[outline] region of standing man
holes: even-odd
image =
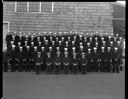
[[[18,71],[21,72],[23,71],[23,49],[21,45],[19,55],[19,66]]]
[[[57,75],[60,71],[61,69],[61,61],[62,57],[61,59],[61,53],[58,51],[56,52],[57,56],[55,57],[54,64],[54,71]]]
[[[119,57],[119,51],[117,47],[114,47],[113,60],[113,72],[115,72],[119,73],[120,68],[119,67],[119,62],[120,64]]]
[[[72,72],[75,74],[79,73],[78,72],[78,71],[79,67],[78,69],[79,65],[78,58],[76,57],[76,53],[73,53],[72,66]]]
[[[112,57],[111,59],[112,55],[112,51],[111,47],[107,47],[107,52],[106,53],[107,57],[105,67],[105,71],[110,72],[111,68],[111,61]]]
[[[87,72],[87,65],[88,61],[86,57],[84,52],[82,53],[81,54],[80,64],[82,69],[82,74],[86,74]]]
[[[15,60],[16,56],[15,51],[15,45],[12,45],[12,47],[10,55],[10,60],[11,68],[11,72],[12,72],[16,71]]]
[[[8,59],[9,61],[8,56],[7,47],[5,47],[3,54],[3,68],[4,72],[8,72]]]
[[[70,63],[68,55],[68,52],[66,52],[64,53],[65,57],[64,56],[63,61],[64,73],[67,74],[69,73],[69,67]]]
[[[93,64],[93,71],[99,72],[98,71],[99,68],[98,67],[99,55],[97,51],[97,48],[96,47],[92,48],[94,49],[93,52],[93,61],[94,59]]]
[[[92,71],[93,63],[92,65],[93,61],[93,58],[92,53],[90,47],[88,50],[87,57],[88,61],[87,66],[87,71],[91,72]]]
[[[40,74],[41,70],[41,66],[42,62],[41,52],[37,52],[36,61],[35,60],[36,64],[36,68],[35,66],[36,74]]]
[[[53,62],[52,60],[51,53],[48,52],[47,55],[46,61],[45,59],[46,64],[47,68],[46,66],[46,71],[47,73],[51,73],[53,68],[52,66]]]

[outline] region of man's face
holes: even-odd
[[[20,50],[22,53],[22,48]]]
[[[15,48],[16,47],[12,47],[13,51]]]
[[[50,58],[50,54],[48,54],[48,58]]]
[[[108,52],[110,52],[110,49],[108,47]]]
[[[102,47],[102,52],[104,52],[104,49]]]
[[[112,45],[110,46],[113,46],[113,42],[109,43]]]
[[[4,49],[5,53],[7,50],[8,49]]]
[[[35,51],[37,51],[37,48],[35,48]]]
[[[57,53],[57,57],[61,56],[60,55],[60,53]]]
[[[88,50],[88,53],[90,53],[90,50]]]
[[[41,56],[39,52],[38,55],[39,58]]]
[[[86,57],[84,56],[86,55],[82,55],[82,58]]]

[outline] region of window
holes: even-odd
[[[52,12],[52,2],[41,2],[41,12]]]
[[[40,12],[38,13],[45,12],[53,12],[53,2],[15,2],[15,12]]]
[[[29,12],[39,12],[40,4],[40,2],[29,2]]]
[[[17,2],[16,5],[17,5],[16,10],[16,12],[27,12],[27,2]]]

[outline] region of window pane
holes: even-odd
[[[41,2],[41,11],[44,12],[52,12],[52,2]]]
[[[39,12],[40,2],[29,2],[29,12]]]
[[[27,2],[17,2],[17,12],[27,12]]]

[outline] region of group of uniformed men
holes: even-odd
[[[6,36],[7,48],[5,48],[3,60],[4,60],[4,71],[7,72],[9,67],[8,65],[9,63],[11,67],[11,71],[13,72],[18,70],[19,72],[26,71],[34,71],[38,74],[42,72],[53,73],[51,72],[59,73],[63,72],[67,74],[67,73],[71,72],[75,74],[79,72],[85,74],[87,73],[85,72],[93,72],[91,71],[99,72],[97,71],[104,72],[118,72],[123,69],[119,66],[122,62],[122,49],[121,45],[122,37],[121,37],[117,34],[114,36],[101,36],[97,34],[91,36],[88,34],[85,36],[81,34],[77,34],[53,35],[42,35],[41,33],[33,34],[28,33],[27,35],[24,34],[20,32],[18,33],[11,32]]]

